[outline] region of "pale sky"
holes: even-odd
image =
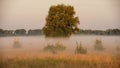
[[[11,30],[20,29],[41,29],[45,24],[45,19],[48,13],[49,7],[53,5],[61,4],[70,5],[74,6],[76,14],[75,16],[78,16],[80,20],[80,23],[79,28],[86,29],[90,29],[97,30],[95,29],[102,30],[110,28],[119,28],[120,30],[120,0],[0,0],[0,19],[0,28],[5,29],[13,29]]]

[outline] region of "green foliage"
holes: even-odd
[[[102,44],[102,41],[97,39],[95,42],[94,49],[99,51],[103,51],[105,49]]]
[[[44,27],[43,26],[43,31],[46,37],[68,37],[72,35],[70,34],[72,34],[79,31],[79,28],[76,26],[79,24],[79,20],[78,17],[74,17],[75,13],[74,8],[73,6],[67,6],[63,4],[55,6],[52,6],[50,7],[47,18],[46,19],[46,23]]]
[[[81,53],[79,54],[87,54],[87,49],[82,47],[82,44],[79,45],[76,41],[77,46],[75,50],[75,53],[77,54]]]
[[[62,51],[66,49],[66,47],[62,44],[58,42],[54,45],[52,45],[48,44],[45,48],[44,46],[44,51],[48,51],[53,53],[54,54],[58,52],[56,51]]]

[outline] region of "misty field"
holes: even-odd
[[[0,68],[120,68],[120,51],[119,40],[119,36],[73,36],[69,39],[59,39],[57,38],[45,39],[41,36],[38,36],[34,37],[6,37],[0,38]],[[8,40],[7,44],[6,41],[6,40]],[[112,40],[107,40],[110,39]]]

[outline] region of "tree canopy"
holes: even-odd
[[[59,5],[55,5],[50,7],[48,14],[48,16],[46,18],[46,23],[44,27],[43,26],[43,31],[46,37],[68,37],[72,35],[70,34],[72,34],[79,31],[79,28],[77,26],[79,23],[79,18],[74,16],[75,14],[74,7],[69,5],[65,6],[67,5],[61,4]]]

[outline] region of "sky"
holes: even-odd
[[[25,30],[34,29],[42,29],[44,26],[46,22],[45,19],[48,14],[48,13],[50,6],[59,4],[72,5],[74,7],[76,14],[75,16],[78,16],[80,21],[80,25],[78,27],[81,29],[85,29],[102,30],[108,29],[119,28],[120,30],[120,0],[0,0],[0,28],[9,30],[22,29],[27,29]]]

